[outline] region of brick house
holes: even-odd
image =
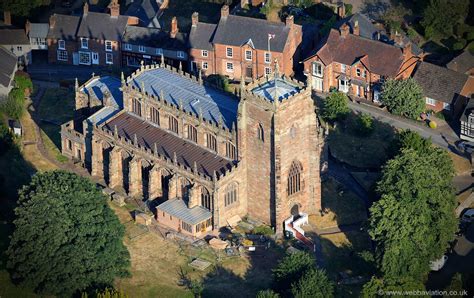
[[[302,27],[295,24],[292,16],[288,16],[285,23],[274,23],[264,20],[233,15],[229,15],[229,7],[225,4],[221,10],[221,18],[217,25],[208,24],[199,22],[197,13],[192,14],[192,26],[190,34],[190,65],[192,72],[201,69],[204,75],[216,74],[225,75],[232,79],[240,80],[241,76],[248,80],[268,75],[272,72],[271,64],[277,59],[282,73],[288,76],[292,76],[295,67],[299,61],[300,49],[302,38]]]
[[[51,63],[58,63],[80,65],[120,66],[121,60],[120,42],[125,29],[126,25],[133,25],[138,23],[137,19],[133,17],[123,16],[119,14],[120,7],[117,0],[112,0],[109,6],[110,13],[104,13],[90,12],[87,2],[84,5],[82,17],[76,16],[70,16],[54,14],[50,17],[48,38],[48,61]]]
[[[329,34],[309,57],[304,60],[304,72],[312,88],[319,92],[328,92],[332,89],[336,89],[349,95],[358,98],[379,103],[381,86],[384,80],[391,78],[404,79],[410,76],[419,58],[413,54],[410,42],[403,48],[359,36],[357,28],[351,35],[349,26],[345,24],[338,30],[332,28]]]

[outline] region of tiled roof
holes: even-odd
[[[274,23],[266,20],[240,16],[230,15],[219,20],[213,42],[215,44],[220,44],[236,46],[241,46],[251,40],[256,49],[264,50],[268,50],[268,34],[273,34],[276,36],[270,40],[270,45],[271,51],[279,52],[283,52],[291,28],[282,23]]]
[[[189,44],[191,48],[206,50],[213,50],[212,42],[213,36],[216,29],[217,24],[211,24],[199,22],[196,26],[191,27],[189,38]]]
[[[366,55],[368,60],[370,60],[370,71],[376,74],[392,77],[396,76],[403,62],[403,54],[400,48],[377,41],[350,34],[345,37],[341,36],[338,30],[332,29],[327,38],[323,41],[315,54],[311,55],[308,59],[318,55],[325,65],[327,65],[333,62],[343,63],[341,64],[351,65],[356,61]]]
[[[77,34],[78,37],[85,37],[89,38],[107,40],[116,41],[120,41],[123,34],[128,21],[128,16],[124,16],[120,15],[117,17],[112,17],[108,14],[104,13],[89,12],[85,15],[83,15],[80,24]]]
[[[13,73],[16,69],[17,62],[17,58],[8,51],[0,47],[0,84],[6,87],[10,87],[11,80]]]
[[[127,43],[152,47],[157,48],[161,48],[171,50],[180,50],[185,51],[187,48],[187,35],[184,33],[178,32],[175,38],[171,38],[169,33],[159,29],[134,26],[126,26],[125,32],[123,37],[123,41]]]
[[[195,81],[164,68],[155,68],[157,69],[146,70],[134,77],[131,83],[140,90],[143,82],[147,93],[159,97],[162,91],[167,102],[179,107],[181,101],[186,112],[191,112],[198,116],[202,110],[203,119],[217,123],[221,117],[224,125],[228,128],[232,128],[232,123],[236,122],[236,118],[238,103],[236,99],[229,94],[224,93],[207,85],[202,85]]]
[[[75,39],[79,25],[80,21],[80,17],[78,16],[62,15],[58,14],[54,14],[51,18],[53,18],[54,22],[54,26],[49,28],[48,37],[49,38],[63,39],[66,40]]]
[[[453,71],[449,69],[425,62],[421,62],[418,66],[413,77],[423,89],[424,96],[440,101],[448,103],[452,103],[456,96],[459,95],[468,77],[467,75]]]
[[[215,170],[219,174],[232,166],[231,161],[218,155],[174,134],[156,126],[130,113],[126,112],[114,118],[104,125],[113,132],[117,125],[118,134],[122,137],[133,140],[136,133],[138,142],[142,146],[154,150],[154,145],[156,142],[158,152],[161,156],[165,156],[170,159],[174,159],[175,152],[178,164],[183,165],[191,169],[194,169],[194,163],[196,163],[199,172],[212,178]]]
[[[474,68],[474,56],[469,50],[465,50],[464,52],[456,57],[447,64],[447,68],[461,73],[465,73],[469,71],[470,69]]]
[[[212,213],[208,210],[201,206],[195,206],[192,208],[188,208],[185,202],[181,199],[170,199],[161,204],[157,206],[157,209],[166,213],[174,217],[178,218],[187,223],[191,225],[195,225],[200,223],[212,217]]]
[[[49,28],[49,24],[47,23],[30,23],[30,30],[28,34],[30,38],[46,38],[48,34]]]
[[[358,22],[359,30],[359,34],[361,37],[377,40],[377,34],[380,30],[376,27],[368,17],[360,13],[356,13],[341,20],[334,26],[339,29],[343,24],[348,23],[352,33],[356,22]]]
[[[29,40],[26,35],[25,31],[22,29],[1,29],[0,32],[0,45],[22,45],[29,44]]]
[[[281,78],[274,78],[251,90],[254,94],[262,96],[272,101],[273,101],[277,98],[281,100],[298,92],[299,87],[290,82],[287,81]]]

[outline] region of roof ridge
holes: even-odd
[[[219,20],[224,20],[224,22],[227,18],[231,17],[235,18],[250,19],[254,21],[259,22],[270,24],[281,25],[281,26],[285,26],[287,25],[283,22],[282,21],[278,22],[274,22],[264,19],[250,17],[237,15],[229,15],[228,17],[223,19],[222,18]]]

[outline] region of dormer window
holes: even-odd
[[[81,38],[81,48],[84,49],[88,49],[88,39],[86,38]]]
[[[63,50],[65,50],[65,40],[59,40],[58,43],[58,49]]]
[[[322,77],[323,77],[323,67],[321,63],[317,62],[316,62],[312,64],[312,70],[313,76]]]

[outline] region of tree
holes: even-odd
[[[323,118],[327,120],[332,121],[343,118],[345,116],[349,113],[348,100],[347,96],[343,93],[339,92],[333,92],[324,100],[324,104],[322,114]]]
[[[320,269],[314,269],[314,268],[306,271],[303,275],[297,282],[293,283],[291,288],[291,292],[295,298],[318,297],[334,297],[334,283],[329,279],[324,270]]]
[[[383,175],[377,186],[377,190],[381,195],[380,200],[374,203],[370,209],[369,234],[376,243],[376,251],[379,267],[385,279],[395,279],[401,275],[419,282],[429,271],[429,262],[441,258],[453,238],[457,223],[454,213],[456,203],[452,181],[454,174],[452,162],[445,150],[431,146],[422,151],[417,151],[411,148],[402,149],[401,153],[387,163],[383,170]]]
[[[300,279],[303,273],[315,266],[315,259],[309,254],[305,252],[297,252],[292,254],[287,254],[279,263],[275,269],[273,269],[273,275],[274,287],[276,291],[281,293],[290,289],[292,283]]]
[[[359,134],[364,135],[370,135],[372,132],[374,128],[373,123],[373,119],[369,114],[363,113],[356,118],[356,127]]]
[[[128,276],[129,254],[122,242],[124,228],[106,202],[106,198],[90,180],[62,170],[35,174],[30,183],[20,190],[18,206],[15,210],[16,219],[14,221],[15,229],[7,253],[8,258],[7,267],[14,282],[38,292],[64,296],[70,296],[77,291],[82,291],[95,285],[111,285],[115,277]]]
[[[432,139],[426,139],[422,137],[417,133],[410,130],[404,130],[399,133],[397,137],[398,139],[398,146],[400,151],[403,149],[413,149],[418,152],[422,153],[430,149],[432,145],[431,140]]]
[[[421,23],[425,31],[425,35],[427,38],[440,37],[448,37],[453,34],[456,24],[463,23],[467,16],[469,11],[469,0],[431,0],[428,6],[423,11],[423,19]]]
[[[366,298],[392,296],[387,292],[391,291],[395,291],[401,293],[405,291],[425,291],[425,288],[422,282],[417,281],[410,279],[400,277],[394,280],[387,280],[380,278],[372,277],[372,279],[364,285],[361,293],[361,297]],[[422,297],[422,295],[416,295]]]
[[[416,119],[423,111],[425,107],[422,88],[418,85],[414,79],[410,78],[406,80],[401,80],[389,79],[383,84],[382,91],[382,103],[388,108],[390,112],[399,115],[409,118]]]
[[[12,14],[22,16],[28,16],[31,10],[35,8],[41,6],[48,5],[50,4],[50,0],[2,0],[0,6],[3,11],[10,11]]]
[[[280,297],[279,295],[272,290],[262,290],[257,293],[256,298],[276,298]]]

